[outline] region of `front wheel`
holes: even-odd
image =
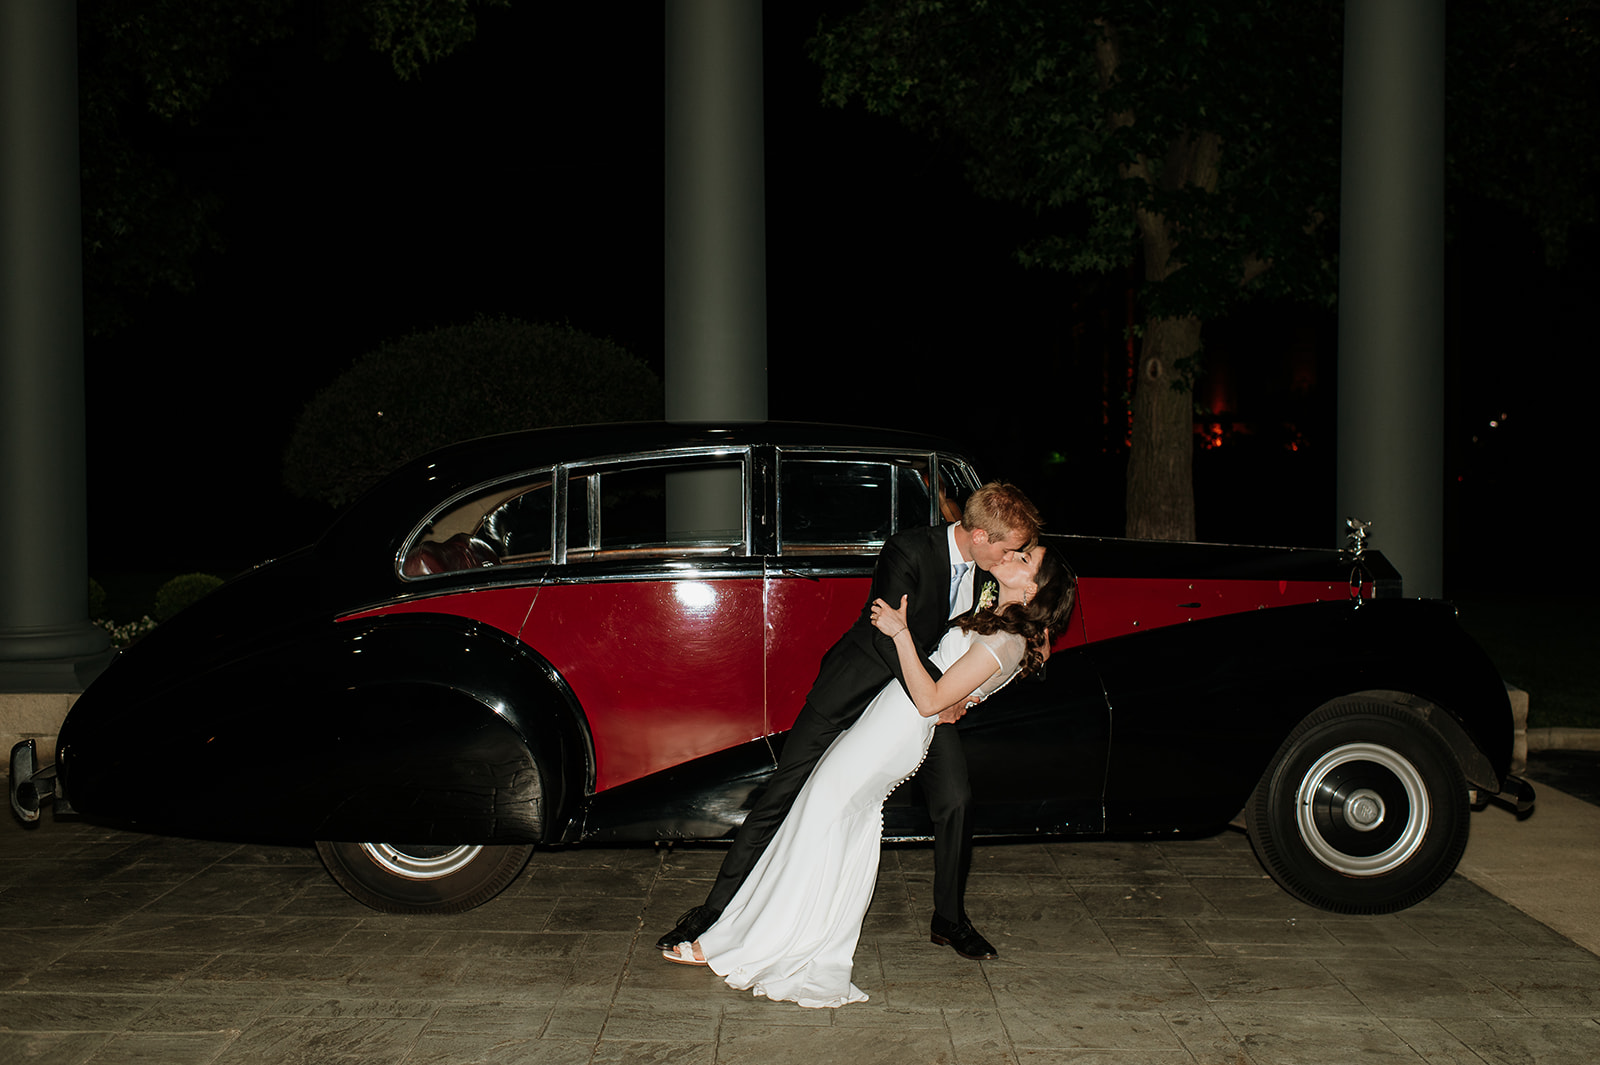
[[[352,896],[371,908],[392,913],[456,913],[474,908],[497,895],[521,872],[533,850],[533,845],[430,845],[317,841],[317,849],[332,877]]]
[[[1455,870],[1467,843],[1470,809],[1465,779],[1454,753],[1435,729],[1420,717],[1385,703],[1328,706],[1307,718],[1287,738],[1260,781],[1247,808],[1247,828],[1252,845],[1265,868],[1288,893],[1309,904],[1334,912],[1372,914],[1393,912],[1416,904],[1439,888]]]

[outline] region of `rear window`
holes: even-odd
[[[960,518],[960,502],[976,485],[976,479],[963,464],[947,461],[938,463],[940,474],[930,490],[930,455],[877,456],[836,456],[808,453],[780,453],[778,466],[779,550],[787,553],[832,552],[875,553],[889,536],[901,530]]]
[[[415,578],[487,566],[546,563],[552,560],[554,544],[554,478],[552,470],[543,470],[501,483],[452,502],[420,529],[402,556],[401,570],[404,577]]]

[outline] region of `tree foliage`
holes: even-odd
[[[1327,304],[1335,298],[1343,3],[1328,0],[871,0],[862,11],[823,23],[811,47],[824,72],[823,96],[835,105],[856,101],[917,131],[958,143],[974,190],[1035,209],[1048,233],[1017,253],[1024,264],[1094,274],[1137,265],[1143,314],[1128,482],[1129,534],[1183,537],[1193,534],[1189,411],[1170,391],[1184,389],[1197,368],[1203,324],[1253,295]],[[1552,264],[1568,257],[1571,236],[1596,223],[1600,186],[1600,4],[1592,0],[1481,0],[1450,5],[1447,27],[1447,193],[1505,204],[1535,224]]]
[[[1337,4],[1253,1],[1162,5],[1138,0],[1008,0],[944,3],[933,0],[885,0],[818,33],[813,53],[825,70],[824,99],[841,106],[853,98],[932,137],[955,137],[966,148],[965,171],[979,194],[1036,208],[1056,231],[1020,253],[1023,262],[1080,272],[1105,271],[1132,263],[1139,254],[1139,214],[1164,219],[1183,246],[1181,260],[1143,294],[1151,315],[1215,317],[1244,295],[1291,294],[1331,301],[1334,286],[1328,224],[1337,205],[1340,33]]]
[[[811,47],[824,72],[823,98],[840,106],[853,100],[930,136],[952,138],[960,145],[968,178],[980,194],[1033,208],[1049,231],[1018,252],[1022,263],[1084,273],[1139,267],[1142,334],[1129,471],[1129,535],[1193,538],[1191,399],[1186,395],[1198,363],[1202,325],[1244,299],[1260,294],[1331,303],[1335,290],[1341,6],[1332,0],[1237,0],[1167,4],[1143,0],[873,0],[864,10],[823,25]]]
[[[1447,20],[1447,180],[1452,201],[1471,196],[1503,205],[1530,221],[1542,240],[1550,265],[1559,266],[1568,259],[1571,234],[1600,220],[1600,4],[1592,0],[1499,0],[1495,3],[1452,4]]]
[[[90,333],[111,333],[126,322],[129,305],[159,290],[187,292],[194,288],[196,256],[223,247],[216,223],[221,204],[216,192],[185,179],[171,164],[171,132],[202,122],[243,57],[252,50],[296,36],[328,58],[361,44],[386,57],[398,78],[415,78],[424,64],[446,56],[472,39],[476,30],[474,11],[482,6],[504,6],[509,0],[136,0],[79,0],[79,63],[84,262],[87,324]]]
[[[536,427],[661,418],[664,396],[661,383],[645,363],[613,343],[562,325],[531,324],[512,319],[481,317],[472,323],[410,335],[367,354],[308,403],[296,424],[284,458],[284,481],[294,493],[341,507],[393,469],[433,449],[467,438]]]

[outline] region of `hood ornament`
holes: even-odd
[[[1346,517],[1347,535],[1347,549],[1350,553],[1351,568],[1349,580],[1350,597],[1360,602],[1363,584],[1373,581],[1365,563],[1365,554],[1366,540],[1373,523],[1354,517]],[[1375,581],[1372,595],[1376,594]]]

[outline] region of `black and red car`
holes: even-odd
[[[767,423],[726,428],[641,424],[530,431],[465,442],[414,461],[362,497],[315,544],[239,576],[120,655],[75,704],[59,734],[57,762],[40,768],[29,740],[11,752],[11,799],[18,817],[37,820],[41,807],[143,830],[235,840],[315,841],[333,876],[363,903],[392,911],[454,911],[484,903],[516,876],[538,844],[728,839],[768,775],[825,651],[862,609],[877,549],[895,530],[943,521],[981,481],[958,449],[936,437],[834,426]],[[1532,789],[1511,775],[1513,720],[1503,682],[1444,602],[1402,598],[1399,577],[1378,553],[1046,536],[1079,574],[1078,608],[1041,675],[1008,688],[961,721],[982,836],[1124,836],[1216,833],[1241,813],[1264,867],[1293,896],[1333,911],[1382,913],[1419,902],[1451,875],[1465,846],[1472,795],[1505,795],[1526,806]],[[889,838],[924,838],[930,829],[913,788],[901,788],[885,812]]]

